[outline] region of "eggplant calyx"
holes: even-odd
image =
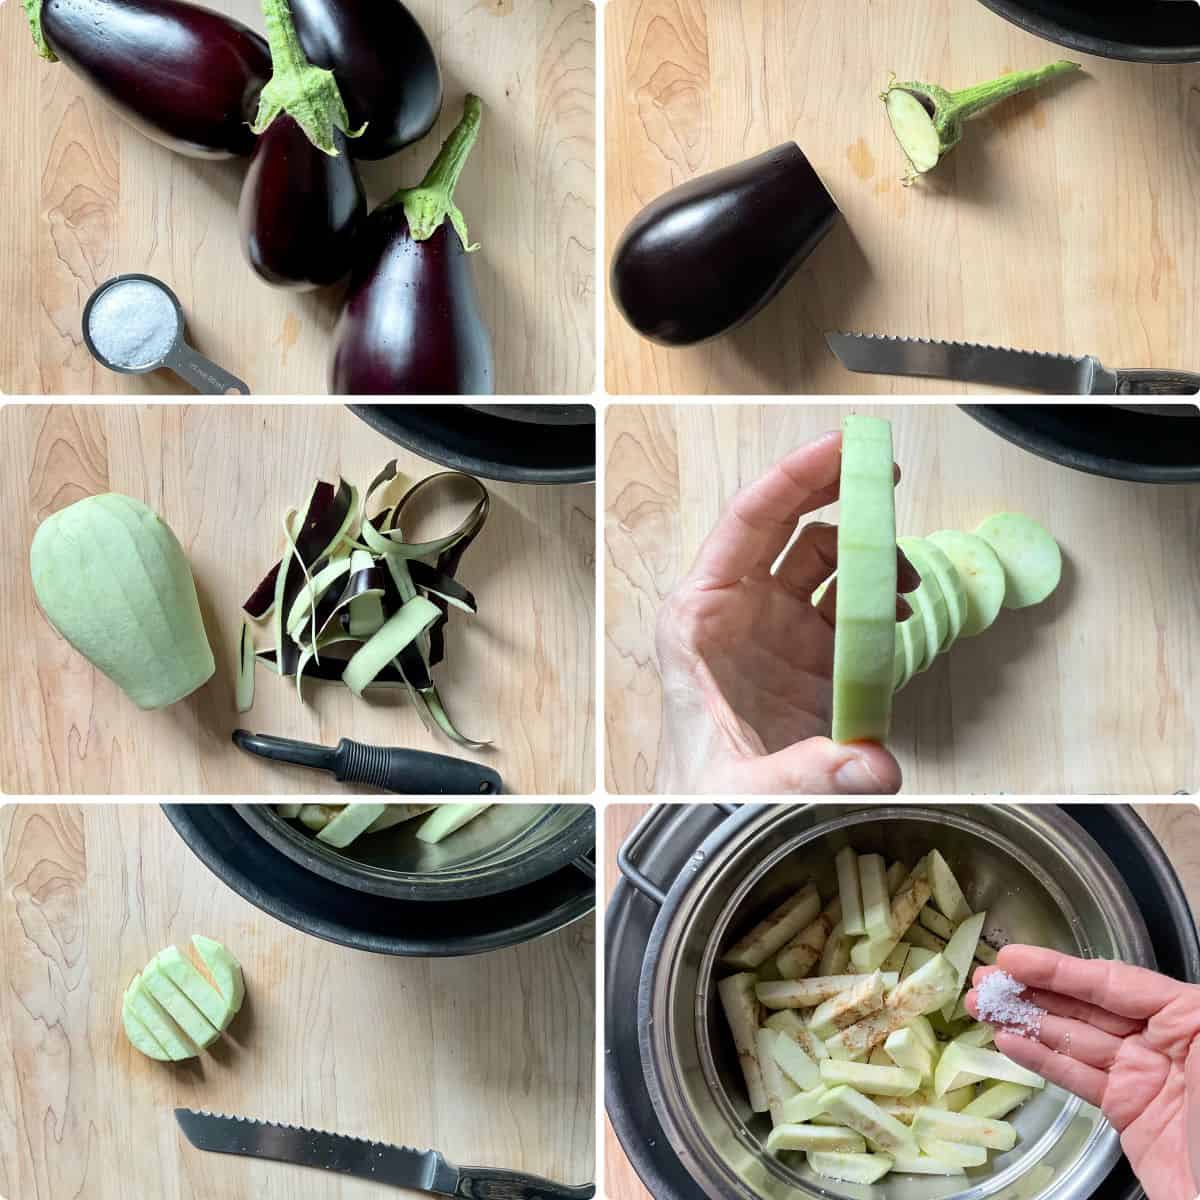
[[[288,0],[262,0],[262,4],[273,67],[272,77],[262,90],[257,114],[251,129],[256,134],[262,134],[280,113],[286,113],[296,121],[313,145],[331,157],[338,157],[335,130],[350,138],[360,137],[366,128],[366,124],[356,130],[351,129],[348,113],[333,72],[311,64],[305,55],[297,33]]]
[[[57,56],[50,47],[45,38],[42,23],[42,17],[41,13],[43,0],[21,0],[29,24],[35,45],[40,56],[50,62],[58,62]]]
[[[933,84],[915,81],[898,82],[892,77],[882,97],[894,133],[909,162],[910,170],[906,183],[930,171],[962,140],[965,122],[1008,98],[1037,88],[1058,77],[1081,69],[1081,64],[1063,60],[1040,68],[1010,73],[993,80],[954,92]]]
[[[468,254],[479,248],[479,244],[470,242],[465,218],[454,202],[453,193],[471,150],[477,139],[481,121],[482,104],[479,97],[469,93],[465,98],[463,117],[443,144],[435,160],[418,187],[397,191],[384,206],[403,205],[411,237],[416,241],[423,241],[432,236],[448,217]]]

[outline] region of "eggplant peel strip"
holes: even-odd
[[[481,481],[457,471],[438,472],[413,483],[396,503],[369,512],[376,495],[400,477],[396,460],[389,461],[361,493],[341,477],[335,484],[318,479],[312,486],[303,506],[284,515],[284,552],[246,599],[242,609],[251,622],[270,622],[270,647],[256,650],[249,621],[243,624],[237,683],[238,711],[245,711],[253,701],[255,667],[259,663],[283,677],[293,677],[302,702],[304,678],[341,683],[360,697],[369,689],[404,687],[427,728],[436,729],[459,746],[478,749],[491,743],[468,738],[454,726],[430,672],[444,657],[444,635],[451,607],[473,616],[479,609],[474,595],[454,578],[463,556],[486,523],[492,501]],[[475,498],[466,517],[445,535],[420,542],[406,541],[404,523],[418,497],[425,500],[448,485],[468,488]]]

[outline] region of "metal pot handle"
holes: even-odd
[[[666,891],[643,872],[637,862],[635,856],[642,843],[648,835],[652,826],[656,824],[664,806],[658,805],[651,808],[643,817],[619,849],[617,855],[617,866],[622,876],[633,888],[660,909],[666,900]],[[739,805],[725,802],[717,802],[712,806],[729,815],[736,811]]]

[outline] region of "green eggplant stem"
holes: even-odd
[[[1081,70],[1080,63],[1059,61],[1040,68],[1010,73],[993,80],[954,92],[933,84],[916,81],[897,82],[893,79],[882,96],[895,134],[909,160],[914,175],[929,171],[962,140],[965,122],[1006,99],[1042,86],[1054,79]]]
[[[338,156],[335,130],[350,138],[360,137],[366,128],[365,124],[357,130],[350,130],[348,114],[333,72],[313,65],[307,59],[298,35],[288,0],[261,0],[273,68],[272,78],[263,89],[256,119],[251,128],[257,134],[263,133],[281,112],[291,116],[303,130],[313,145],[330,156]]]
[[[449,218],[467,253],[476,250],[479,245],[470,243],[465,219],[453,200],[454,191],[467,159],[477,139],[481,123],[482,103],[477,95],[466,94],[463,116],[444,143],[421,183],[414,188],[400,190],[387,202],[387,206],[403,204],[412,238],[416,241],[427,240]]]
[[[57,57],[46,41],[42,25],[42,12],[43,0],[21,0],[29,24],[35,45],[41,57],[51,62],[58,62]]]
[[[969,120],[993,105],[1011,97],[1039,87],[1058,77],[1081,69],[1081,64],[1064,60],[1035,69],[1010,73],[991,81],[951,93],[950,102],[958,121]]]

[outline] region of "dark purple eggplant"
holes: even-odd
[[[616,305],[630,325],[645,338],[669,346],[693,345],[729,332],[750,319],[774,297],[830,229],[839,215],[835,202],[798,146],[789,142],[763,154],[687,182],[657,198],[635,217],[619,239],[611,265],[611,290]]]
[[[344,151],[346,140],[340,132],[334,136],[339,153],[333,157],[314,147],[296,120],[285,113],[278,116],[262,134],[243,184],[238,212],[244,250],[253,270],[270,284],[301,290],[330,285],[345,277],[352,263],[354,240],[367,214],[365,191],[353,161]]]
[[[335,333],[330,387],[333,394],[493,394],[494,372],[491,339],[481,313],[468,256],[476,247],[470,244],[464,219],[453,201],[453,191],[479,129],[481,106],[478,97],[467,95],[463,117],[418,187],[400,191],[371,215],[359,243],[348,293]]]
[[[271,284],[305,290],[335,283],[349,272],[355,240],[366,217],[366,194],[357,170],[346,150],[350,140],[362,134],[352,130],[336,80],[330,71],[310,64],[298,40],[288,0],[262,0],[274,72],[262,91],[260,108],[253,128],[260,138],[242,188],[239,211],[243,249],[254,271]]]
[[[365,134],[350,147],[352,156],[367,160],[383,159],[426,135],[434,125],[442,106],[442,80],[432,46],[420,25],[400,0],[292,0],[292,10],[300,40],[310,61],[334,72],[353,124],[367,126]]]
[[[62,60],[95,88],[109,104],[150,138],[173,150],[196,157],[219,158],[252,153],[255,139],[248,125],[272,70],[267,43],[247,26],[209,9],[175,0],[23,0],[35,41],[44,58]]]

